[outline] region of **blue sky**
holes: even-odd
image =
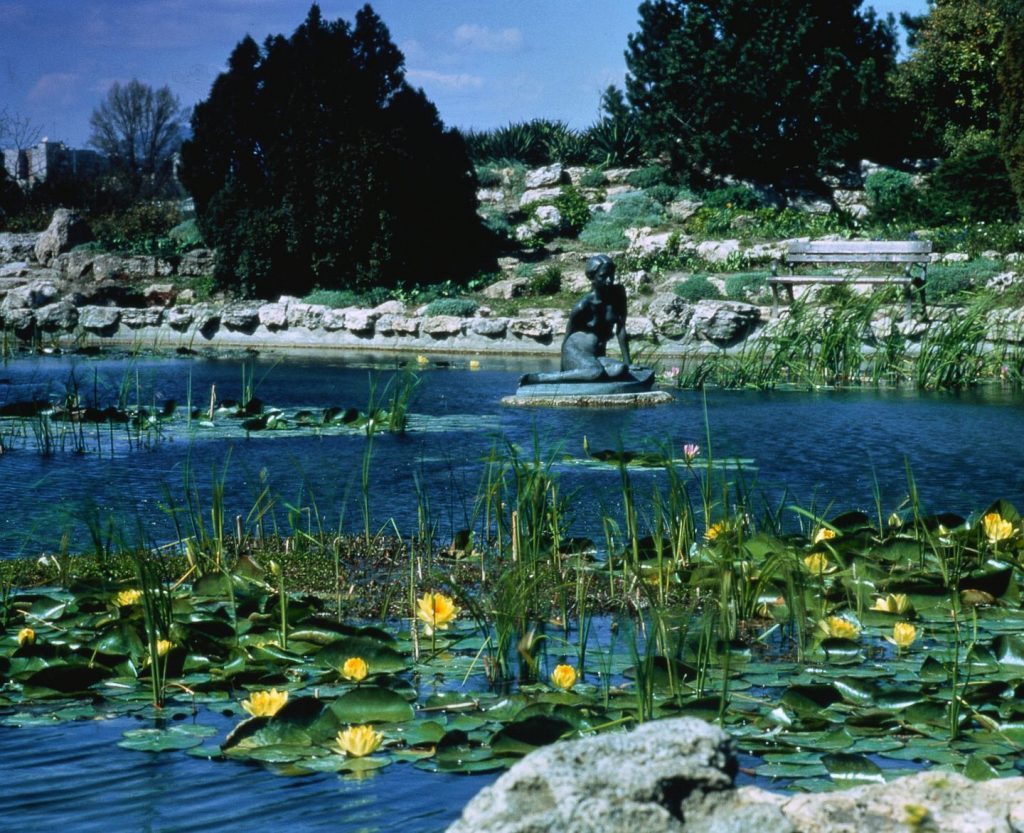
[[[269,34],[291,34],[304,18],[312,0],[0,0],[0,110],[30,118],[49,138],[84,147],[89,137],[88,117],[113,82],[136,78],[155,87],[167,84],[186,106],[203,99],[236,43],[248,33],[260,42]],[[598,116],[600,92],[610,83],[622,84],[627,34],[636,30],[638,0],[377,0],[371,4],[406,57],[407,80],[425,90],[448,126],[483,129],[539,117],[562,120],[577,129],[590,125]],[[867,0],[880,13],[925,12],[928,0]],[[324,17],[352,19],[365,0],[320,0]]]

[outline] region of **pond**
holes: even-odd
[[[193,500],[207,516],[221,485],[226,518],[240,517],[248,532],[258,505],[264,524],[290,535],[298,528],[363,529],[362,467],[369,462],[368,512],[374,526],[413,535],[427,494],[439,542],[472,523],[487,457],[514,447],[549,464],[569,507],[568,532],[602,541],[602,516],[622,516],[624,496],[618,466],[596,462],[600,450],[642,452],[676,458],[692,442],[751,497],[749,505],[780,511],[781,526],[812,533],[821,519],[858,509],[871,518],[905,509],[911,471],[920,511],[967,514],[983,510],[998,499],[1024,507],[1024,397],[1003,388],[956,394],[879,391],[675,392],[675,403],[651,409],[605,411],[507,408],[500,404],[523,371],[551,362],[483,357],[477,370],[465,359],[421,364],[406,433],[375,432],[369,458],[366,431],[341,424],[300,425],[295,413],[335,407],[366,411],[372,398],[383,401],[402,377],[393,356],[241,358],[38,358],[11,361],[0,373],[0,406],[41,399],[64,403],[70,390],[83,406],[161,409],[167,399],[179,405],[172,419],[132,425],[51,423],[43,432],[38,416],[9,420],[0,429],[6,452],[0,459],[4,558],[53,550],[89,551],[97,524],[114,537],[160,545],[176,537],[169,507]],[[427,772],[403,758],[382,770],[305,772],[304,777],[282,777],[269,753],[226,762],[203,757],[245,714],[213,689],[194,711],[182,696],[155,721],[143,695],[119,704],[56,698],[33,719],[0,695],[0,763],[5,774],[0,817],[30,828],[197,830],[236,820],[239,800],[261,822],[301,830],[442,830],[495,774]],[[920,759],[896,749],[878,714],[917,707],[911,721],[926,737],[925,760],[944,761],[945,745],[930,703],[906,694],[907,679],[942,677],[941,613],[909,589],[931,632],[914,650],[929,656],[903,668],[890,648],[853,649],[838,632],[814,642],[825,647],[824,664],[857,654],[858,664],[833,677],[784,655],[780,629],[767,629],[771,669],[755,647],[732,660],[748,669],[725,688],[749,697],[778,690],[790,719],[827,752],[854,744],[865,753],[896,751],[871,765],[920,767]],[[964,666],[1000,685],[1003,702],[1021,684],[1024,649],[1011,635],[1020,623],[1011,617],[982,625],[994,647],[988,654],[964,654]],[[288,427],[246,429],[223,409],[208,419],[211,387],[219,401],[256,396],[287,414]],[[785,751],[752,761],[761,783],[833,773],[858,764],[835,755],[837,771]],[[871,705],[882,736],[854,737],[819,719],[818,711],[842,701]],[[609,658],[591,698],[638,681],[643,641]],[[460,675],[482,677],[473,653],[480,644],[464,634],[437,697],[459,691]],[[155,754],[116,746],[139,729],[188,738],[177,750]],[[664,477],[663,468],[629,468],[641,513],[650,518],[653,489]],[[876,691],[867,680],[886,667],[898,667],[904,689]],[[349,691],[319,669],[300,666],[324,695]],[[592,637],[596,646],[610,646],[612,620],[598,617]],[[696,710],[712,717],[723,691],[711,684]],[[1012,711],[999,750],[1024,738]],[[889,614],[858,609],[859,622],[881,630]],[[978,743],[970,759],[974,770],[991,768]],[[448,733],[481,731],[469,716]],[[381,677],[375,686],[404,693],[403,683]],[[569,693],[547,696],[549,716]],[[500,690],[490,695],[496,713],[504,708]],[[831,582],[822,567],[808,584]],[[567,645],[552,652],[552,663],[565,660]],[[671,666],[651,664],[650,669],[671,677]],[[392,646],[409,651],[407,633]]]
[[[574,532],[597,536],[602,512],[620,499],[617,473],[571,465],[585,459],[584,436],[592,449],[679,450],[684,443],[711,444],[716,460],[739,461],[744,482],[768,504],[792,503],[819,511],[875,508],[876,488],[886,512],[896,508],[908,492],[907,469],[912,472],[925,508],[965,513],[1024,492],[1024,447],[1019,441],[1019,426],[1024,424],[1024,397],[1000,387],[965,393],[918,393],[910,390],[785,392],[677,392],[675,405],[636,410],[516,409],[500,405],[524,369],[552,363],[487,357],[472,371],[467,360],[452,359],[450,367],[427,366],[413,395],[409,431],[400,435],[381,432],[375,436],[371,466],[370,514],[379,529],[393,519],[401,535],[415,531],[418,481],[429,491],[434,520],[442,537],[467,525],[480,484],[483,459],[509,442],[556,464],[563,477],[563,493],[573,495]],[[101,408],[123,401],[157,410],[168,400],[177,401],[179,415],[167,425],[132,438],[126,425],[57,426],[50,429],[52,453],[43,455],[32,419],[8,428],[0,489],[0,557],[57,550],[66,534],[73,551],[89,548],[89,521],[114,519],[128,537],[144,533],[150,544],[172,540],[175,530],[164,508],[194,490],[205,510],[215,482],[224,478],[226,515],[247,517],[266,486],[276,500],[271,515],[284,527],[287,505],[315,506],[325,529],[361,527],[360,480],[366,433],[356,430],[244,431],[241,420],[217,416],[211,429],[184,418],[187,403],[206,413],[212,386],[219,400],[239,400],[247,383],[267,406],[289,409],[366,408],[374,385],[379,399],[396,372],[392,356],[346,358],[269,360],[111,359],[92,360],[43,357],[10,362],[0,373],[0,405],[29,400],[62,401],[69,390]]]

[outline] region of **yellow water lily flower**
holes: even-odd
[[[156,645],[157,653],[158,657],[163,657],[170,651],[174,644],[170,640],[162,639],[158,639]]]
[[[813,543],[816,544],[833,539],[837,537],[837,532],[829,527],[823,527],[818,529],[813,538]]]
[[[982,527],[985,535],[990,543],[995,544],[1001,541],[1011,538],[1014,534],[1014,530],[1011,522],[1005,519],[998,513],[993,512],[985,515],[982,519]]]
[[[417,364],[422,365],[429,364],[429,360],[426,356],[422,355],[417,355],[416,360]]]
[[[914,625],[907,622],[899,622],[894,625],[893,630],[893,635],[884,637],[888,641],[893,644],[899,649],[904,649],[910,646],[914,642],[917,637],[917,630]]]
[[[113,598],[114,604],[118,607],[128,607],[139,603],[143,595],[141,590],[137,589],[128,589],[118,592]]]
[[[364,757],[377,750],[383,741],[383,734],[374,730],[371,725],[362,725],[358,726],[352,726],[343,731],[339,731],[336,738],[337,744],[343,752],[352,757]]]
[[[831,616],[823,620],[819,621],[819,627],[826,636],[833,638],[837,638],[853,640],[858,638],[860,631],[859,627],[853,622],[843,617],[837,616]]]
[[[480,361],[473,359],[475,360],[470,360],[469,365],[470,370],[480,370]]]
[[[575,684],[578,678],[575,668],[566,664],[560,664],[555,667],[551,674],[551,682],[557,687],[564,690],[570,690]]]
[[[705,532],[705,539],[710,542],[715,540],[727,531],[727,524],[723,521],[711,525]]]
[[[288,699],[288,691],[268,690],[251,692],[250,699],[242,701],[241,705],[244,710],[254,717],[272,717],[285,705]]]
[[[17,635],[17,640],[19,647],[35,645],[36,639],[36,633],[30,626],[20,629]]]
[[[827,556],[822,553],[813,553],[803,559],[804,564],[811,573],[819,576],[827,573],[834,572],[837,568],[831,564]]]
[[[344,678],[355,682],[359,682],[366,678],[368,674],[368,665],[361,657],[350,657],[345,662],[341,669],[341,673]]]
[[[459,610],[455,605],[452,598],[440,593],[428,592],[418,600],[417,616],[424,625],[425,633],[429,636],[436,630],[445,630],[452,621],[457,617]]]
[[[872,610],[886,613],[899,614],[904,614],[911,610],[912,606],[906,594],[899,593],[895,594],[889,594],[884,597],[877,597],[871,609]]]

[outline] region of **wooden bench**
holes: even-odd
[[[811,241],[790,243],[783,260],[789,271],[789,275],[778,275],[778,261],[772,263],[772,276],[767,280],[773,295],[772,317],[778,316],[780,287],[785,288],[790,304],[794,300],[793,285],[831,284],[897,285],[902,287],[907,306],[907,314],[912,315],[914,295],[920,300],[922,318],[926,318],[925,288],[926,276],[932,248],[931,241]],[[847,276],[796,274],[796,267],[803,264],[896,264],[902,267],[902,273],[897,275],[871,276]]]

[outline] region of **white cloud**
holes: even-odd
[[[71,73],[52,73],[40,76],[28,92],[27,99],[31,101],[55,104],[67,104],[71,99],[74,91],[78,84],[78,76]]]
[[[454,30],[454,39],[457,44],[481,51],[490,52],[505,52],[518,50],[522,46],[523,40],[522,32],[517,28],[507,28],[496,30],[476,24],[462,24]]]
[[[437,72],[432,70],[409,70],[406,74],[407,79],[416,84],[424,84],[433,87],[439,87],[451,90],[468,90],[481,88],[484,82],[481,77],[465,73],[454,73],[450,74]]]

